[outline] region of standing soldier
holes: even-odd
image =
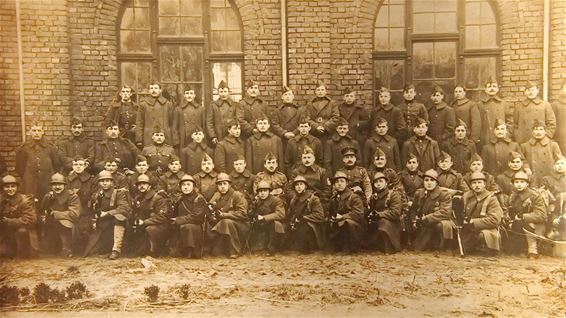
[[[106,124],[106,138],[96,144],[94,167],[95,171],[99,171],[103,169],[107,160],[118,158],[121,160],[123,167],[130,169],[134,168],[136,156],[138,155],[139,151],[134,144],[127,139],[120,137],[120,129],[117,123],[113,121]]]
[[[131,212],[130,202],[127,190],[115,188],[113,183],[112,174],[107,171],[101,171],[98,175],[98,179],[100,190],[93,194],[89,207],[93,214],[94,230],[90,235],[85,250],[84,256],[97,254],[111,252],[109,259],[114,260],[118,259],[121,255],[124,235],[128,217]]]
[[[200,170],[200,166],[199,162],[194,158],[202,158],[206,154],[212,156],[213,149],[209,148],[205,141],[205,137],[203,129],[199,126],[195,126],[190,134],[192,140],[183,148],[180,150],[180,154],[181,164],[185,172],[191,175],[193,175]]]
[[[471,190],[465,193],[463,197],[464,217],[462,236],[462,242],[465,252],[468,253],[473,250],[480,249],[488,252],[488,255],[497,255],[500,249],[501,238],[498,227],[503,216],[503,211],[495,195],[486,189],[486,176],[480,172],[473,172],[470,177],[471,183]]]
[[[252,204],[252,226],[248,241],[250,252],[261,250],[266,250],[266,256],[271,256],[280,249],[281,239],[285,232],[285,227],[283,223],[286,216],[285,204],[281,198],[270,194],[271,186],[269,182],[265,181],[261,181],[257,187],[257,194]]]
[[[219,98],[212,102],[205,113],[206,127],[206,132],[212,143],[215,147],[221,140],[223,140],[229,127],[227,122],[231,119],[237,122],[237,105],[230,96],[230,90],[226,82],[222,80],[219,84],[218,91]]]
[[[322,164],[323,150],[321,141],[317,138],[310,134],[311,128],[308,118],[303,118],[299,120],[298,129],[298,134],[289,140],[285,149],[285,168],[289,174],[296,166],[300,164],[301,158],[305,148],[309,147],[314,153],[318,164]]]
[[[478,143],[480,139],[481,124],[481,120],[479,110],[477,104],[466,97],[466,90],[464,85],[457,85],[454,90],[454,94],[455,100],[451,103],[456,115],[456,119],[463,121],[468,129],[467,133],[467,137],[473,142]]]
[[[533,182],[535,185],[539,185],[543,177],[551,174],[554,161],[562,155],[558,144],[550,139],[547,135],[545,124],[543,122],[535,121],[532,128],[532,138],[527,142],[521,144],[522,151],[533,173]]]
[[[362,197],[354,193],[348,186],[348,176],[342,172],[338,171],[334,176],[333,181],[334,193],[330,200],[329,205],[330,239],[331,240],[335,251],[343,251],[347,253],[354,253],[358,251],[366,230],[366,223],[364,205]]]
[[[498,119],[503,120],[507,126],[508,133],[509,133],[508,137],[511,138],[513,134],[512,132],[513,126],[513,110],[511,105],[498,96],[499,88],[498,82],[491,78],[486,82],[486,86],[483,94],[480,95],[478,106],[480,114],[481,122],[480,143],[478,149],[479,149],[489,143],[494,136],[493,135],[492,127],[495,127],[495,121]]]
[[[256,118],[256,124],[257,132],[254,132],[252,136],[248,140],[246,144],[246,160],[250,165],[250,171],[253,173],[259,173],[262,169],[262,159],[269,153],[274,154],[279,162],[282,163],[284,158],[283,153],[283,148],[281,139],[270,131],[270,126],[269,119],[265,116]],[[284,171],[284,167],[280,168]]]
[[[360,195],[363,198],[364,202],[368,202],[372,194],[372,187],[371,183],[370,178],[366,169],[356,164],[357,162],[357,157],[356,149],[347,147],[347,148],[342,149],[342,160],[343,166],[337,171],[343,172],[348,178],[348,185],[353,192]]]
[[[500,119],[496,119],[494,123],[493,132],[494,137],[491,141],[484,145],[481,151],[481,157],[484,159],[486,172],[496,176],[504,172],[507,167],[507,161],[508,157],[511,152],[521,152],[520,146],[515,142],[510,139],[508,132],[506,123]]]
[[[95,148],[95,142],[87,137],[83,134],[83,122],[77,118],[73,118],[71,121],[71,130],[72,136],[62,142],[58,145],[62,161],[62,168],[65,173],[71,172],[72,168],[73,158],[79,156],[88,160],[88,162],[94,162]]]
[[[339,109],[333,100],[327,96],[327,91],[326,86],[323,82],[319,82],[315,90],[316,97],[312,99],[305,109],[305,113],[310,120],[311,126],[313,129],[312,134],[324,143],[332,134],[336,129],[338,118],[340,118]]]
[[[117,122],[122,134],[121,136],[129,140],[133,143],[135,143],[136,122],[139,109],[137,104],[132,97],[134,97],[134,92],[131,87],[123,85],[118,95],[113,100],[109,106],[105,116],[105,122],[108,123],[112,121]]]
[[[516,105],[514,111],[514,125],[515,141],[520,145],[526,142],[528,142],[531,137],[530,131],[536,121],[543,123],[546,128],[546,135],[552,139],[556,130],[556,118],[551,106],[548,102],[544,101],[538,96],[539,90],[537,83],[531,82],[529,81],[525,89],[525,93],[526,99],[523,100]]]
[[[469,165],[471,157],[477,153],[475,143],[467,137],[467,131],[468,126],[463,121],[459,119],[454,132],[454,136],[452,137],[441,145],[441,150],[451,155],[454,160],[454,168],[457,172],[461,173],[465,173]]]
[[[191,176],[185,173],[180,182],[180,186],[182,194],[171,219],[174,225],[178,227],[177,238],[178,245],[176,247],[181,256],[186,256],[192,258],[201,258],[204,244],[203,237],[203,226],[208,208],[206,200],[195,188],[195,179]]]
[[[234,161],[233,166],[233,170],[229,175],[232,181],[232,186],[235,190],[240,192],[244,194],[249,204],[252,202],[254,195],[254,191],[253,189],[254,185],[255,177],[246,167],[247,165],[244,157],[239,154]]]
[[[184,91],[184,99],[175,110],[177,112],[176,116],[178,125],[177,130],[179,133],[179,148],[182,149],[191,143],[192,136],[197,130],[204,134],[203,127],[205,127],[205,112],[203,106],[195,101],[196,95],[195,90],[191,88]]]
[[[343,97],[343,102],[339,106],[339,110],[340,116],[348,121],[349,125],[349,131],[352,137],[362,146],[367,136],[367,130],[369,126],[370,115],[370,111],[357,101],[356,92],[350,88],[346,88]]]
[[[368,222],[369,241],[371,245],[375,245],[382,251],[387,254],[395,253],[401,250],[401,220],[403,200],[400,193],[396,191],[391,191],[388,187],[388,179],[383,173],[377,172],[373,178],[373,183],[374,191],[369,203],[369,212],[367,216]]]
[[[355,148],[359,154],[360,148],[357,140],[353,139],[349,133],[349,126],[347,121],[343,118],[339,117],[336,128],[336,132],[331,138],[327,140],[324,149],[323,165],[330,175],[339,169],[342,164],[342,159],[341,150],[347,147]]]
[[[267,106],[261,98],[259,98],[259,88],[257,83],[252,80],[246,81],[246,96],[238,103],[237,114],[237,118],[242,128],[244,139],[248,138],[257,132],[256,121],[259,118],[269,116]]]
[[[216,190],[216,184],[218,173],[214,169],[215,165],[211,157],[207,155],[203,155],[201,162],[201,171],[194,175],[195,183],[199,192],[206,198],[204,199],[210,200]]]
[[[429,110],[430,125],[429,136],[440,144],[449,139],[453,134],[456,123],[456,116],[453,108],[447,105],[444,100],[445,96],[444,90],[440,86],[435,86],[432,91],[431,96],[432,107]]]
[[[387,159],[387,167],[399,171],[401,166],[400,161],[400,154],[398,141],[389,135],[387,134],[388,130],[388,122],[383,118],[380,117],[376,119],[375,133],[373,133],[371,137],[364,142],[362,163],[368,168],[372,163],[372,156],[379,147],[385,154]]]
[[[305,108],[294,103],[294,95],[292,90],[288,86],[283,86],[282,103],[272,108],[270,116],[272,123],[272,131],[281,138],[285,149],[287,141],[295,137],[297,129],[300,123],[305,117]],[[308,118],[306,118],[307,122]]]
[[[243,194],[231,188],[231,178],[225,173],[219,173],[217,181],[217,186],[218,190],[209,201],[213,211],[213,219],[211,220],[214,225],[211,230],[212,242],[212,250],[214,255],[227,255],[233,259],[243,254],[246,239],[250,230],[250,225],[248,211],[248,204]]]
[[[35,255],[39,250],[39,244],[36,229],[37,216],[33,197],[19,193],[19,183],[15,176],[9,174],[2,177],[2,182],[3,192],[0,196],[0,257],[12,256],[23,257],[29,257]]]
[[[566,151],[566,79],[564,79],[561,88],[561,93],[556,101],[552,104],[552,108],[555,115],[557,121],[555,137],[556,142],[558,143],[562,151]]]
[[[419,118],[425,119],[427,122],[429,121],[428,112],[424,105],[415,101],[416,94],[416,89],[414,84],[409,83],[405,85],[403,92],[403,101],[397,107],[402,111],[406,125],[406,129],[403,135],[403,139],[399,143],[399,147],[402,147],[404,142],[408,139],[414,134],[413,130],[416,125],[416,120]]]
[[[427,136],[428,126],[428,122],[424,119],[420,118],[416,120],[416,124],[414,128],[414,136],[410,137],[403,145],[401,153],[401,162],[404,166],[408,160],[408,155],[412,153],[417,156],[420,170],[423,172],[430,169],[434,169],[440,153],[438,142]]]
[[[177,120],[176,116],[177,114],[175,109],[171,102],[162,95],[162,89],[159,83],[155,82],[149,85],[150,96],[144,99],[140,102],[139,111],[136,122],[136,144],[141,149],[145,146],[152,145],[153,141],[152,136],[154,127],[158,126],[163,128],[164,138],[165,142],[170,145],[175,147],[179,147],[179,135],[176,124]]]
[[[65,177],[59,173],[55,173],[51,178],[51,191],[44,196],[41,202],[41,221],[44,227],[44,234],[43,241],[45,249],[49,252],[54,253],[59,252],[59,256],[68,257],[72,257],[72,231],[81,212],[81,206],[79,196],[72,191],[66,188],[66,184]]]
[[[165,143],[165,129],[157,125],[153,130],[152,139],[154,144],[145,146],[142,151],[142,155],[148,159],[149,169],[154,172],[159,176],[160,176],[166,171],[169,164],[173,155],[175,155],[175,151],[173,147]]]
[[[241,133],[241,128],[237,121],[229,119],[226,124],[228,135],[221,141],[217,145],[214,150],[214,160],[217,171],[229,173],[234,169],[232,164],[238,156],[245,156],[246,144],[240,137]]]
[[[397,142],[401,142],[405,133],[406,127],[405,119],[401,110],[397,107],[391,104],[391,95],[390,91],[386,88],[382,87],[379,92],[379,104],[372,112],[371,118],[371,122],[369,127],[370,131],[374,131],[377,124],[377,119],[382,118],[386,120],[388,124],[389,129],[388,134],[395,138]]]
[[[316,164],[316,159],[314,151],[310,147],[306,146],[303,150],[300,163],[294,168],[290,174],[290,180],[295,180],[296,177],[300,176],[305,179],[308,186],[309,190],[315,194],[325,206],[330,196],[329,179],[325,169]],[[292,195],[296,192],[288,191],[289,195]],[[290,186],[294,187],[294,184]]]
[[[60,170],[62,164],[60,155],[56,147],[46,140],[44,136],[44,129],[42,124],[36,123],[32,123],[30,129],[31,139],[22,144],[16,151],[16,159],[15,170],[23,179],[21,192],[25,194],[31,194],[37,198],[42,198],[49,190],[49,182],[51,175]]]

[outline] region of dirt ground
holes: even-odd
[[[159,318],[186,315],[212,317],[285,317],[308,316],[331,317],[357,316],[416,317],[564,317],[566,310],[566,262],[562,259],[543,257],[537,260],[506,256],[497,258],[469,257],[462,259],[449,254],[419,253],[410,252],[393,255],[372,254],[348,255],[315,254],[311,255],[245,256],[235,260],[216,258],[193,260],[173,258],[149,259],[154,266],[144,267],[140,258],[111,261],[104,258],[72,259],[8,260],[0,263],[0,285],[34,288],[40,282],[63,289],[74,281],[81,281],[91,293],[87,298],[60,303],[36,304],[29,298],[18,306],[3,306],[0,310],[0,317],[141,317],[159,314]],[[153,284],[159,287],[158,300],[149,302],[143,289]]]

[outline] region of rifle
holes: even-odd
[[[341,195],[337,193],[330,198],[328,206],[329,206],[329,214],[327,218],[327,222],[333,225],[336,221],[336,217],[338,213],[338,207],[339,203],[341,200]]]
[[[249,244],[254,228],[254,226],[258,221],[258,216],[257,205],[259,201],[258,197],[255,197],[251,205],[250,223],[251,225],[246,241],[246,247],[250,253],[251,255],[252,251]]]
[[[205,214],[206,218],[207,218],[210,225],[213,226],[217,224],[219,220],[221,211],[222,210],[217,207],[217,202],[209,202],[207,205],[209,211]]]
[[[457,243],[458,241],[459,252],[461,257],[465,256],[461,236],[461,232],[460,232],[463,227],[463,226],[458,224],[457,220],[456,215],[453,208],[452,212],[452,216],[453,216],[456,227]]]

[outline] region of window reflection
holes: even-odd
[[[218,99],[218,92],[217,88],[220,82],[223,80],[227,83],[230,88],[231,95],[234,100],[237,101],[241,100],[242,96],[242,75],[241,63],[230,62],[224,63],[213,63],[212,67],[213,87],[213,100]]]

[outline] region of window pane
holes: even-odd
[[[413,19],[414,32],[417,33],[433,33],[434,31],[434,14],[432,13],[423,13],[421,14],[414,14]]]
[[[405,23],[404,24],[405,15],[404,6],[401,6],[397,5],[395,6],[390,6],[390,18],[389,23],[391,27],[404,27]]]
[[[435,11],[438,12],[455,12],[457,9],[457,0],[436,0],[435,3]]]
[[[496,22],[493,10],[490,4],[486,1],[482,1],[481,6],[481,23],[484,24],[495,24]]]
[[[160,47],[160,63],[161,81],[181,81],[181,61],[179,49],[179,46],[173,45],[165,45]]]
[[[180,6],[181,4],[180,10],[181,8],[180,14],[184,16],[202,16],[202,5],[201,0],[181,0]]]
[[[212,40],[211,47],[212,51],[241,51],[241,36],[240,31],[212,31]]]
[[[179,13],[179,0],[160,0],[158,1],[159,7],[159,15],[178,15]]]
[[[388,29],[380,28],[382,29],[375,29],[375,36],[374,41],[376,50],[388,50],[389,48],[389,39],[388,41],[389,34]]]
[[[121,29],[130,29],[134,28],[134,21],[133,8],[126,8],[123,15],[121,23]]]
[[[182,17],[180,23],[181,21],[181,35],[202,35],[202,22],[200,17]]]
[[[183,73],[183,81],[196,82],[202,81],[203,75],[203,51],[202,47],[196,46],[182,46],[181,49],[181,56],[183,64],[181,70]]]
[[[375,24],[375,27],[387,27],[389,26],[389,22],[387,6],[383,5],[380,9],[378,13]]]
[[[210,15],[211,29],[213,30],[217,30],[224,29],[226,24],[225,22],[224,13],[224,8],[211,8],[210,11]]]
[[[138,51],[141,52],[149,52],[151,51],[150,42],[150,32],[148,31],[136,31],[136,39],[138,47]]]
[[[211,7],[224,7],[230,4],[227,4],[227,0],[210,0],[210,3]]]
[[[413,43],[413,75],[415,79],[429,79],[433,78],[433,43]]]
[[[180,35],[179,18],[175,17],[174,17],[160,17],[159,20],[159,33],[162,35]]]
[[[479,48],[480,46],[480,27],[478,26],[466,26],[465,31],[466,29],[465,38],[465,47],[468,48]]]
[[[465,9],[465,23],[468,24],[479,24],[480,22],[481,13],[480,8],[480,4],[481,3],[477,2],[468,1],[466,4]]]
[[[139,51],[137,49],[137,43],[135,40],[135,32],[133,31],[121,31],[120,34],[120,48],[121,52],[126,53]]]
[[[451,78],[455,77],[456,73],[456,42],[436,42],[434,54],[435,54],[435,78]]]
[[[405,39],[404,37],[405,33],[405,29],[403,28],[397,28],[393,29],[390,29],[390,49],[393,50],[405,50]]]
[[[230,88],[230,89],[233,100],[239,101],[242,97],[242,86],[241,67],[241,63],[229,62],[222,63],[212,63],[213,88],[213,99],[218,99],[218,93],[217,88],[221,80],[227,81],[226,82]]]
[[[430,0],[414,0],[413,3],[413,12],[417,13],[420,12],[429,12],[431,11],[431,7]]]
[[[197,103],[201,103],[202,105],[203,97],[203,84],[201,83],[183,83],[181,86],[181,92],[183,95],[185,91],[190,89],[195,91],[196,98],[195,99]],[[181,94],[180,99],[183,99],[183,96]]]
[[[419,81],[415,80],[414,82],[417,90],[421,97],[421,102],[426,103],[430,102],[430,98],[433,87],[437,85],[441,87],[445,91],[445,96],[444,101],[448,102],[453,100],[453,93],[455,85],[455,80],[445,80],[423,81]]]
[[[439,13],[435,14],[435,29],[434,29],[436,33],[457,32],[457,16],[455,12],[450,12],[448,13]]]
[[[491,75],[495,79],[496,69],[496,57],[479,57],[477,58],[465,58],[464,66],[465,76],[465,85],[467,89],[472,89],[483,88],[484,83],[488,80]]]
[[[485,48],[488,47],[497,47],[496,34],[496,29],[495,25],[482,25],[481,28],[481,47]]]
[[[147,62],[121,62],[121,79],[123,83],[134,88],[137,92],[142,94],[147,93],[147,89],[152,78],[151,67],[151,63]]]
[[[149,28],[150,24],[149,23],[149,9],[147,8],[136,8],[135,11],[135,27],[139,29],[145,29]]]
[[[134,2],[136,7],[148,7],[149,3],[149,0],[135,0]]]
[[[392,60],[386,61],[380,60],[378,61],[374,61],[375,88],[378,89],[381,87],[385,87],[391,90],[402,90],[405,82],[404,75],[405,74],[404,67],[404,60]]]
[[[226,27],[229,29],[238,29],[240,28],[239,19],[235,12],[232,8],[227,8],[225,14],[226,23]]]

